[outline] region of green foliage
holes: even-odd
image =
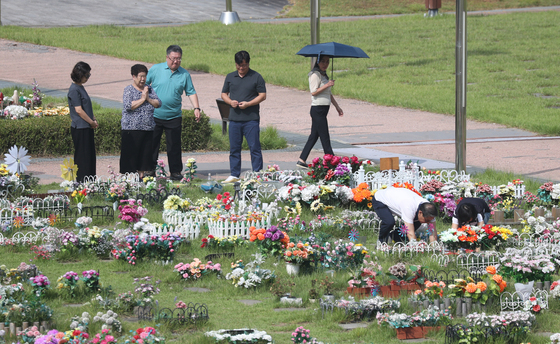
[[[0,131],[0,152],[6,152],[14,145],[26,147],[31,155],[38,156],[57,156],[72,155],[74,151],[70,128],[71,120],[69,116],[58,116],[56,117],[28,118],[21,120],[1,120]],[[96,154],[120,154],[121,136],[121,109],[108,109],[104,108],[94,112],[99,124],[99,128],[95,130]],[[194,111],[183,110],[182,151],[204,150],[210,139],[212,130],[207,116],[203,115],[198,123],[195,119]],[[160,151],[165,151],[165,133],[161,142]]]

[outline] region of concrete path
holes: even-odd
[[[75,0],[71,1],[59,0],[50,0],[46,2],[38,2],[34,0],[0,0],[2,6],[1,19],[3,25],[14,25],[26,27],[50,27],[73,26],[102,25],[107,24],[140,26],[155,25],[181,25],[210,20],[218,20],[222,12],[226,10],[225,0],[206,0],[202,1],[188,0],[177,0],[173,1],[161,0]],[[241,20],[262,19],[273,19],[283,7],[289,4],[288,0],[234,0],[232,10],[237,12]]]

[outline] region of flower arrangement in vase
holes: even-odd
[[[203,275],[207,275],[214,271],[218,276],[221,274],[221,264],[213,264],[211,260],[206,263],[202,263],[198,258],[194,258],[193,262],[189,264],[180,263],[174,266],[174,271],[178,273],[181,279],[186,280],[195,280],[200,279]]]
[[[255,242],[259,248],[262,254],[267,255],[273,255],[271,256],[281,255],[283,250],[283,246],[287,245],[290,241],[289,237],[286,233],[279,230],[276,226],[272,226],[267,229],[261,228],[257,229],[256,227],[252,226],[250,229],[250,242]]]

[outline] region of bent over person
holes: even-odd
[[[391,237],[396,242],[403,241],[398,232],[398,230],[394,230],[395,224],[394,215],[401,217],[406,227],[406,235],[409,240],[416,240],[416,231],[424,222],[429,224],[430,243],[437,240],[437,233],[435,229],[435,219],[438,214],[437,207],[432,203],[423,198],[414,192],[405,188],[388,188],[377,191],[372,199],[372,206],[381,220],[379,236],[379,241],[387,243]]]
[[[250,56],[248,52],[244,51],[240,51],[235,54],[236,71],[228,74],[226,77],[221,94],[222,99],[230,106],[229,120],[230,162],[230,175],[223,183],[233,183],[239,181],[239,177],[241,172],[241,154],[243,137],[246,138],[250,150],[252,169],[254,171],[260,171],[263,167],[263,161],[260,140],[260,108],[259,104],[266,99],[266,91],[265,82],[261,75],[255,71],[249,68]]]
[[[194,88],[189,72],[180,66],[182,59],[182,49],[177,45],[172,45],[167,48],[166,62],[154,65],[150,69],[147,75],[146,84],[151,85],[162,102],[161,107],[154,109],[154,118],[155,124],[153,140],[153,145],[152,166],[154,171],[159,154],[160,141],[164,130],[166,134],[166,142],[169,168],[171,180],[181,180],[182,162],[181,156],[182,106],[182,96],[183,92],[188,96],[194,108],[194,112],[197,122],[200,118],[200,111],[198,97]],[[150,171],[149,175],[153,175],[153,171]]]

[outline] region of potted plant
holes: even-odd
[[[288,243],[283,253],[283,256],[286,263],[287,272],[291,275],[295,275],[299,274],[300,266],[304,263],[308,261],[310,257],[310,251],[308,250],[309,244],[299,241],[297,244],[292,242]]]
[[[318,297],[318,293],[316,289],[317,279],[313,279],[311,282],[311,288],[310,288],[308,293],[309,301],[313,303]]]
[[[372,287],[378,286],[380,282],[376,281],[376,276],[381,272],[382,268],[380,265],[372,261],[368,261],[364,260],[362,267],[356,272],[351,272],[351,276],[348,282],[347,293],[359,297],[368,297],[371,293]]]

